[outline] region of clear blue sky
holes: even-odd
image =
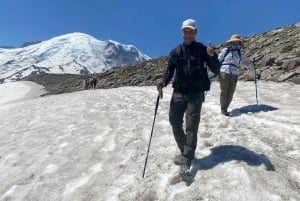
[[[243,37],[274,29],[278,27],[284,26],[300,22],[300,0],[180,0],[149,0],[147,1],[139,0],[23,0],[2,0],[0,6],[0,45],[11,45],[19,47],[24,41],[39,40],[46,40],[59,35],[74,32],[81,32],[89,34],[101,40],[111,39],[126,44],[133,44],[143,52],[154,58],[157,57],[167,55],[172,48],[182,41],[180,27],[184,19],[193,18],[197,20],[198,24],[198,31],[197,40],[207,44],[210,39],[213,44],[218,44],[228,39],[234,33],[238,33]]]

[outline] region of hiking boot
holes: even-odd
[[[226,109],[221,109],[221,114],[227,116],[229,116],[229,111],[228,113]]]
[[[189,168],[191,164],[191,159],[187,157],[184,157],[186,156],[179,154],[181,155],[176,155],[174,159],[174,164],[177,165],[187,165]]]

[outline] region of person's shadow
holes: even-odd
[[[249,105],[234,109],[230,112],[230,116],[234,117],[239,116],[242,114],[253,113],[266,112],[278,110],[278,108],[271,106],[262,104],[260,105],[253,104],[255,105]]]
[[[244,147],[236,145],[220,145],[222,146],[218,146],[211,149],[211,154],[207,156],[200,159],[197,159],[193,160],[192,165],[192,171],[191,169],[192,176],[186,180],[186,184],[189,185],[193,182],[196,175],[199,170],[205,170],[212,169],[218,165],[226,162],[233,161],[244,162],[251,166],[258,166],[263,164],[265,167],[267,171],[275,171],[275,169],[273,165],[267,157],[263,154],[259,154]]]

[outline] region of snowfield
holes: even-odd
[[[3,95],[8,86],[7,84],[0,85],[0,99],[5,101],[0,102],[0,200],[7,201],[77,201],[81,200],[98,201],[128,201],[135,200],[152,201],[156,200],[165,201],[192,201],[196,200],[207,201],[300,201],[300,86],[284,83],[258,82],[259,105],[255,106],[255,91],[253,82],[239,82],[235,96],[231,105],[232,117],[220,116],[219,97],[219,83],[213,82],[211,90],[206,97],[202,110],[196,158],[193,162],[194,177],[188,183],[178,181],[176,177],[179,168],[172,163],[174,155],[178,153],[168,120],[168,112],[172,89],[168,86],[164,91],[164,96],[159,105],[146,172],[144,180],[142,175],[153,118],[157,93],[155,87],[126,87],[110,89],[84,91],[73,93],[28,99],[24,99],[27,93],[22,94],[17,88],[24,83],[10,83],[10,90],[13,103]],[[42,90],[31,85],[31,93]]]

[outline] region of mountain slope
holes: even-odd
[[[138,49],[131,45],[124,45],[111,40],[105,41],[101,41],[89,35],[82,33],[72,33],[70,34],[62,35],[40,43],[22,48],[12,49],[0,49],[0,80],[14,80],[23,78],[32,75],[42,73],[58,73],[79,74],[98,73],[115,66],[122,66],[126,64],[131,64],[143,61],[149,59],[149,57],[140,52]]]

